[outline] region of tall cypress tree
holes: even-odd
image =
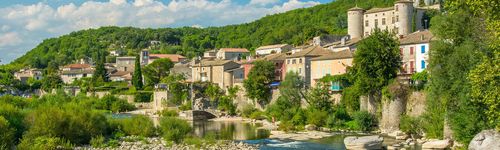
[[[105,62],[104,56],[101,52],[97,52],[96,69],[94,72],[94,73],[92,78],[93,82],[100,81],[108,82],[108,77],[107,72],[104,66],[104,60]]]
[[[141,67],[140,63],[140,59],[139,56],[136,56],[135,63],[135,67],[133,76],[132,80],[132,84],[134,85],[137,90],[139,90],[143,88],[142,75]]]

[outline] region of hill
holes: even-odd
[[[241,47],[250,49],[254,49],[261,45],[284,43],[299,45],[303,44],[315,36],[327,34],[346,34],[347,23],[346,10],[356,5],[363,8],[392,6],[395,0],[366,0],[355,2],[355,0],[337,0],[337,1],[308,8],[298,9],[279,14],[269,15],[253,22],[236,25],[231,25],[220,27],[211,27],[202,29],[189,27],[175,28],[144,29],[129,27],[103,27],[96,29],[83,30],[64,35],[60,37],[47,39],[23,56],[15,60],[11,65],[20,66],[31,66],[39,68],[46,68],[50,62],[54,65],[62,65],[70,63],[78,59],[86,57],[96,57],[94,54],[98,51],[106,51],[118,49],[123,49],[130,55],[136,55],[137,51],[149,47],[149,41],[161,41],[161,44],[152,52],[157,53],[176,53],[191,57],[200,55],[204,50],[223,47]]]

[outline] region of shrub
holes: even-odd
[[[358,127],[359,127],[358,130],[365,131],[370,131],[372,126],[375,124],[375,119],[373,115],[366,111],[358,111],[353,114],[354,121],[356,122]]]
[[[192,102],[191,101],[187,101],[187,103],[180,106],[179,109],[183,111],[187,110],[191,110],[192,108]]]
[[[320,110],[316,109],[310,109],[307,114],[308,114],[308,116],[307,120],[308,124],[313,124],[319,127],[324,126],[326,124],[326,120],[328,117],[328,113],[325,111]]]
[[[141,92],[137,92],[135,93],[135,97],[134,101],[137,102],[151,102],[152,100],[152,92],[147,92],[143,91]]]
[[[163,138],[168,141],[172,141],[176,143],[182,142],[186,135],[190,133],[192,129],[188,122],[187,121],[172,117],[163,117],[160,122],[160,128],[162,135]]]
[[[401,118],[400,125],[400,130],[404,132],[411,135],[417,135],[422,132],[421,123],[421,119],[417,117],[413,117],[405,115],[404,114]]]
[[[113,102],[111,105],[110,111],[111,110],[113,112],[122,112],[134,110],[137,108],[133,105],[124,100],[120,99],[117,99],[119,100]]]
[[[351,120],[351,119],[345,107],[343,106],[337,106],[339,105],[333,107],[333,113],[331,113],[326,121],[327,126],[331,128],[341,129],[342,128],[346,127],[346,123]]]
[[[177,117],[178,115],[177,111],[173,110],[165,109],[161,111],[159,115],[162,117]]]
[[[253,105],[247,104],[249,105],[245,105],[242,109],[241,112],[241,116],[248,118],[250,117],[253,112],[257,111],[257,110]]]
[[[130,118],[121,119],[117,121],[119,125],[118,124],[119,128],[126,134],[129,135],[136,135],[140,136],[149,137],[154,136],[156,130],[152,121],[149,117],[142,115],[135,115]]]
[[[221,96],[219,99],[218,109],[224,111],[225,111],[230,115],[235,115],[236,113],[236,106],[233,102],[232,98],[229,96]]]
[[[0,149],[9,149],[12,147],[15,140],[15,131],[12,127],[11,129],[9,122],[2,116],[0,116]]]
[[[105,146],[105,140],[104,136],[100,135],[99,136],[93,137],[92,138],[90,141],[90,145],[94,148],[100,148]]]
[[[306,123],[307,119],[305,110],[298,108],[296,112],[291,120],[292,123],[297,126],[304,126]]]
[[[255,110],[257,111],[252,112],[249,117],[249,118],[258,120],[262,120],[266,118],[263,111]]]
[[[68,150],[72,149],[72,145],[69,141],[62,138],[45,136],[41,136],[33,139],[29,139],[24,138],[18,146],[17,148],[20,150]]]
[[[286,132],[295,131],[296,129],[292,122],[288,121],[282,121],[278,126],[278,130],[284,131]]]
[[[4,116],[2,117],[4,118],[6,123],[8,123],[8,126],[5,127],[13,128],[14,132],[14,141],[17,142],[21,138],[23,133],[26,129],[26,125],[23,121],[25,117],[25,115],[22,111],[22,110],[10,104],[5,104],[7,103],[0,102],[0,116]]]

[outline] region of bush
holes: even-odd
[[[251,114],[256,111],[258,110],[252,105],[248,104],[249,105],[245,105],[242,109],[241,112],[241,116],[248,118],[250,118]]]
[[[134,110],[137,108],[133,105],[124,100],[120,99],[117,99],[119,100],[113,102],[111,105],[110,111],[111,110],[113,112],[118,112],[116,113],[123,112]]]
[[[253,112],[252,112],[250,116],[248,117],[252,119],[261,120],[266,119],[265,115],[263,114],[266,114],[262,111],[257,110]]]
[[[24,138],[18,146],[17,149],[22,150],[69,150],[73,148],[72,144],[68,141],[62,138],[45,136],[41,136],[33,139],[26,139]]]
[[[136,109],[134,105],[130,104],[126,101],[122,99],[120,99],[112,95],[105,95],[104,97],[98,100],[94,100],[96,101],[93,105],[94,108],[99,109],[105,110],[109,110],[113,112],[121,112],[134,110]]]
[[[187,101],[187,103],[180,106],[179,109],[183,111],[187,110],[191,110],[192,108],[192,102],[191,101]]]
[[[411,135],[417,135],[422,132],[421,123],[421,119],[417,117],[413,117],[405,115],[404,114],[401,118],[400,125],[400,130],[404,132]]]
[[[162,117],[160,123],[160,128],[162,135],[163,138],[168,141],[172,141],[176,143],[182,142],[186,135],[190,133],[192,129],[188,122],[187,121],[172,117]]]
[[[333,109],[333,113],[331,113],[326,121],[327,126],[331,128],[339,129],[344,128],[346,127],[346,123],[351,120],[351,119],[345,107],[336,105]]]
[[[219,99],[218,109],[224,111],[225,111],[230,115],[235,115],[236,113],[236,106],[233,102],[232,98],[228,96],[221,96]]]
[[[295,131],[296,129],[292,122],[288,121],[282,121],[278,126],[278,130],[284,131],[286,132]]]
[[[12,147],[15,140],[15,131],[12,127],[11,129],[9,122],[2,116],[0,116],[0,149],[9,149]]]
[[[177,117],[178,115],[177,111],[173,110],[165,109],[161,111],[159,115],[162,117]]]
[[[99,136],[93,137],[92,138],[90,141],[90,145],[94,148],[98,148],[105,147],[106,145],[104,136],[100,135]]]
[[[4,125],[5,124],[9,123],[7,124],[9,125],[4,127],[12,128],[14,131],[14,141],[17,142],[22,138],[23,133],[26,129],[26,125],[24,122],[25,115],[22,111],[22,110],[10,104],[5,104],[7,103],[0,102],[0,116],[5,119]]]
[[[297,126],[304,126],[306,123],[307,119],[305,110],[304,110],[300,108],[298,108],[294,114],[294,115],[291,121],[292,121],[293,124]]]
[[[154,93],[150,92],[147,92],[144,91],[140,92],[136,92],[135,95],[135,102],[151,102],[152,100],[152,94]]]
[[[321,127],[325,125],[328,117],[328,113],[325,111],[320,110],[316,109],[310,109],[308,112],[308,116],[307,120],[308,124],[313,124],[317,126],[317,127]]]
[[[155,135],[156,130],[154,126],[153,122],[149,117],[142,115],[135,115],[130,118],[121,119],[117,120],[118,126],[125,134],[130,135],[134,135],[146,137],[150,137]]]
[[[373,115],[366,111],[358,111],[353,114],[353,118],[355,122],[356,123],[358,128],[357,130],[364,131],[370,131],[372,126],[375,124],[375,119]]]

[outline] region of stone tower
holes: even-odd
[[[356,7],[349,9],[348,12],[347,16],[348,22],[348,36],[349,34],[351,38],[359,38],[363,37],[363,18],[364,12],[365,10],[356,6]]]
[[[400,0],[396,2],[395,7],[396,13],[399,14],[399,24],[398,35],[407,35],[411,33],[412,33],[413,11],[414,11],[413,2],[408,0]]]

